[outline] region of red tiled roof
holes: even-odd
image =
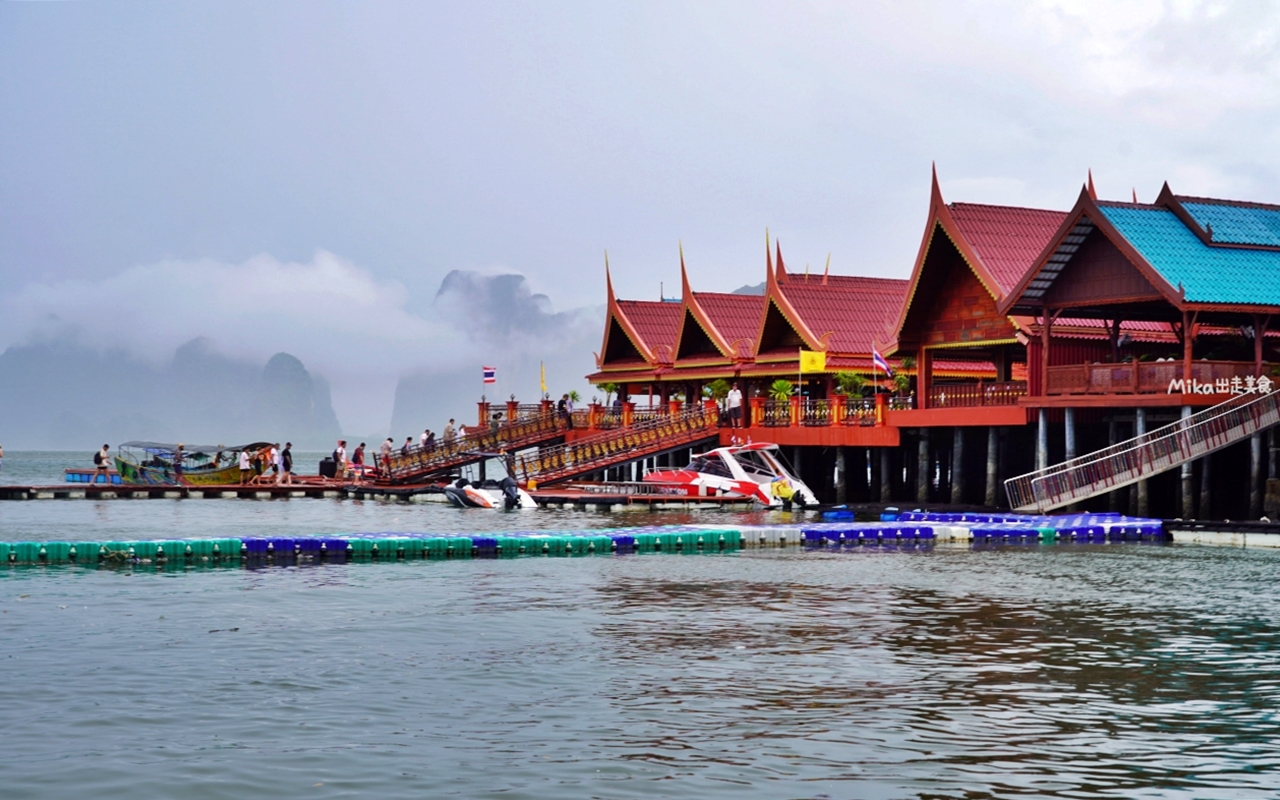
[[[745,295],[721,293],[695,292],[694,297],[709,319],[730,346],[734,348],[734,354],[743,357],[750,356],[758,330],[760,316],[764,301],[763,295]]]
[[[948,204],[951,215],[963,236],[977,254],[996,282],[1002,296],[1011,291],[1043,250],[1066,217],[1067,212],[1018,207],[963,203]]]
[[[836,353],[869,353],[876,338],[882,336],[897,314],[905,296],[909,282],[905,280],[846,276],[829,276],[827,285],[823,285],[821,277],[811,275],[808,280],[791,274],[779,287],[783,295],[801,317],[802,321],[819,340],[830,333],[826,351]]]
[[[631,323],[646,345],[656,358],[670,362],[681,319],[682,304],[677,303],[654,301],[617,300],[617,305]],[[665,351],[660,355],[657,350],[665,346]]]

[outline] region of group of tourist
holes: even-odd
[[[269,467],[275,485],[293,485],[293,456],[291,451],[292,443],[287,441],[282,449],[278,442],[252,454],[247,450],[241,450],[238,457],[238,467],[240,471],[241,484],[263,481]]]

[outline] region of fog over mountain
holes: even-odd
[[[420,314],[410,310],[413,298],[395,283],[377,281],[367,272],[323,250],[309,264],[290,264],[260,255],[241,265],[169,262],[136,268],[92,282],[33,283],[0,299],[0,340],[11,342],[0,355],[0,444],[13,449],[83,449],[135,439],[219,443],[267,439],[292,440],[298,447],[329,449],[340,433],[375,441],[392,431],[400,437],[442,427],[450,416],[471,424],[480,394],[501,400],[513,393],[528,403],[539,397],[539,362],[545,362],[549,388],[558,393],[575,389],[590,396],[583,376],[592,371],[602,325],[602,308],[554,312],[550,298],[533,292],[524,276],[506,271],[450,271]],[[482,365],[497,367],[498,384],[482,385]]]

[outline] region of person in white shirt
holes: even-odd
[[[427,449],[428,442],[429,436],[429,429],[426,429],[420,436],[419,441],[420,449],[424,451]]]
[[[252,471],[250,457],[247,450],[241,450],[238,459],[238,463],[240,474],[240,482],[242,485],[249,482]]]
[[[741,427],[742,419],[742,394],[736,381],[726,396],[729,417],[731,427],[735,429]]]
[[[281,465],[281,453],[278,442],[271,447],[269,452],[274,478],[275,485],[280,485],[282,480]]]

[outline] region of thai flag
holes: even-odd
[[[492,384],[496,383],[496,368],[489,366],[482,366],[483,374],[483,384]]]
[[[893,377],[893,373],[886,359],[873,348],[873,363],[874,367],[883,370],[887,377]]]

